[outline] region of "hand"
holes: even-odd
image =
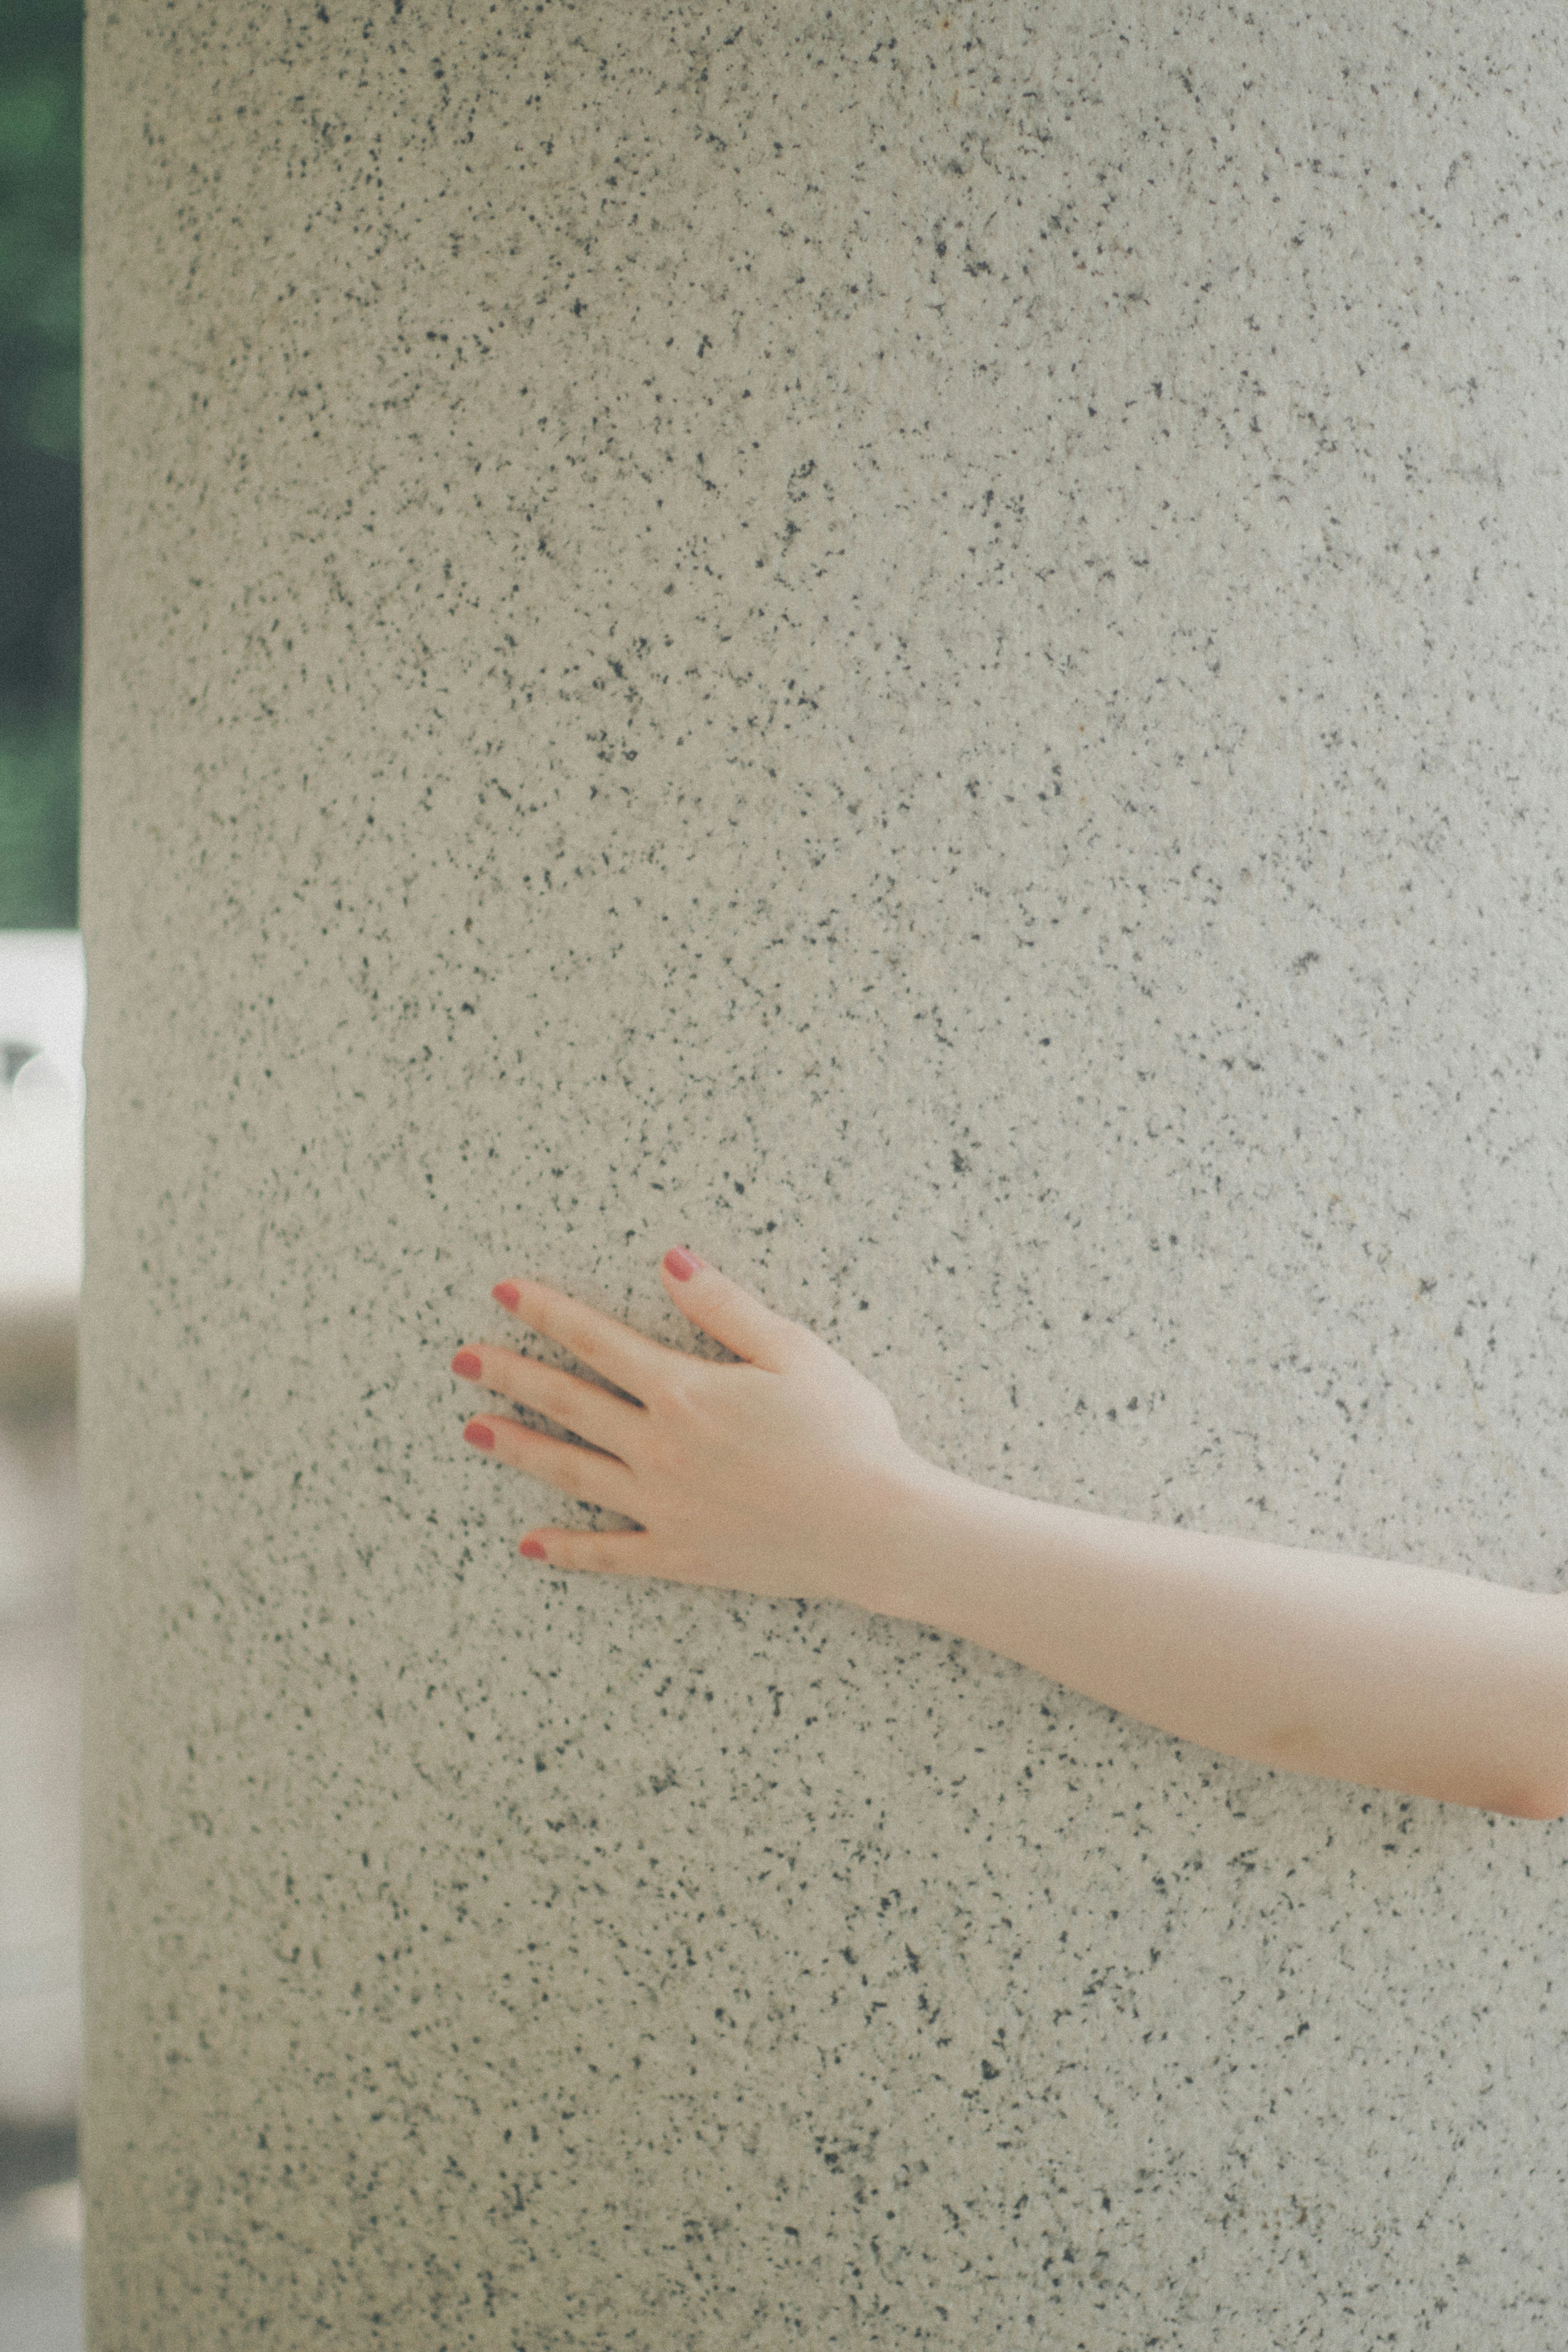
[[[606,1533],[549,1527],[534,1529],[518,1549],[560,1568],[650,1575],[775,1597],[852,1599],[872,1607],[889,1573],[894,1502],[932,1469],[902,1441],[890,1401],[823,1339],[765,1306],[739,1284],[681,1250],[669,1252],[661,1265],[668,1294],[691,1322],[743,1360],[727,1366],[665,1347],[542,1283],[521,1278],[497,1284],[493,1295],[529,1328],[563,1345],[624,1395],[497,1346],[465,1347],[453,1359],[452,1370],[554,1421],[588,1443],[579,1446],[532,1430],[508,1415],[479,1415],[464,1431],[469,1441],[565,1493],[633,1519],[636,1531]]]

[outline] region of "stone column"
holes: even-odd
[[[465,1338],[511,1337],[489,1285],[525,1271],[681,1344],[656,1261],[683,1240],[829,1338],[888,1391],[912,1443],[977,1480],[1126,1515],[1408,1559],[1548,1590],[1563,1580],[1564,1535],[1564,226],[1568,34],[1546,0],[1254,11],[1178,0],[900,10],[865,5],[266,8],[131,0],[89,13],[86,784],[89,2231],[92,2352],[267,2344],[565,2347],[1375,2344],[1552,2348],[1561,2338],[1564,1829],[1250,1767],[1181,1743],[974,1647],[852,1610],[530,1571],[517,1533],[582,1510],[472,1455],[447,1359]]]

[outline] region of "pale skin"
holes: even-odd
[[[741,1360],[724,1365],[665,1346],[544,1284],[519,1276],[497,1285],[494,1296],[528,1328],[563,1346],[614,1390],[500,1347],[476,1344],[458,1351],[452,1370],[570,1431],[578,1444],[530,1429],[507,1412],[476,1415],[464,1434],[503,1464],[634,1522],[626,1532],[537,1527],[520,1551],[564,1570],[657,1577],[766,1596],[838,1601],[961,1636],[1184,1740],[1255,1763],[1540,1821],[1568,1813],[1568,1600],[1448,1570],[1134,1522],[988,1488],[929,1462],[904,1442],[889,1399],[831,1345],[693,1254],[674,1249],[661,1263],[667,1295],[691,1322]]]

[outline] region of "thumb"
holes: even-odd
[[[689,1320],[742,1360],[769,1370],[783,1371],[799,1360],[802,1343],[810,1344],[810,1336],[803,1327],[771,1310],[745,1287],[685,1249],[669,1250],[660,1265],[668,1293]]]

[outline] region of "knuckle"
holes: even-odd
[[[563,1425],[570,1425],[570,1399],[572,1391],[578,1386],[566,1373],[555,1368],[539,1367],[533,1380],[535,1407]]]
[[[480,1356],[482,1367],[481,1384],[511,1401],[518,1402],[518,1383],[526,1360],[508,1350],[483,1346],[473,1350]]]
[[[660,1400],[666,1419],[676,1427],[689,1426],[702,1418],[706,1403],[710,1368],[695,1359],[680,1360],[674,1370],[666,1372],[662,1388]]]
[[[557,1312],[550,1336],[575,1352],[580,1352],[580,1342],[586,1337],[587,1318],[577,1302],[570,1302]]]
[[[600,1352],[601,1344],[601,1322],[593,1311],[574,1301],[570,1305],[556,1335],[574,1356],[583,1362],[592,1362]]]

